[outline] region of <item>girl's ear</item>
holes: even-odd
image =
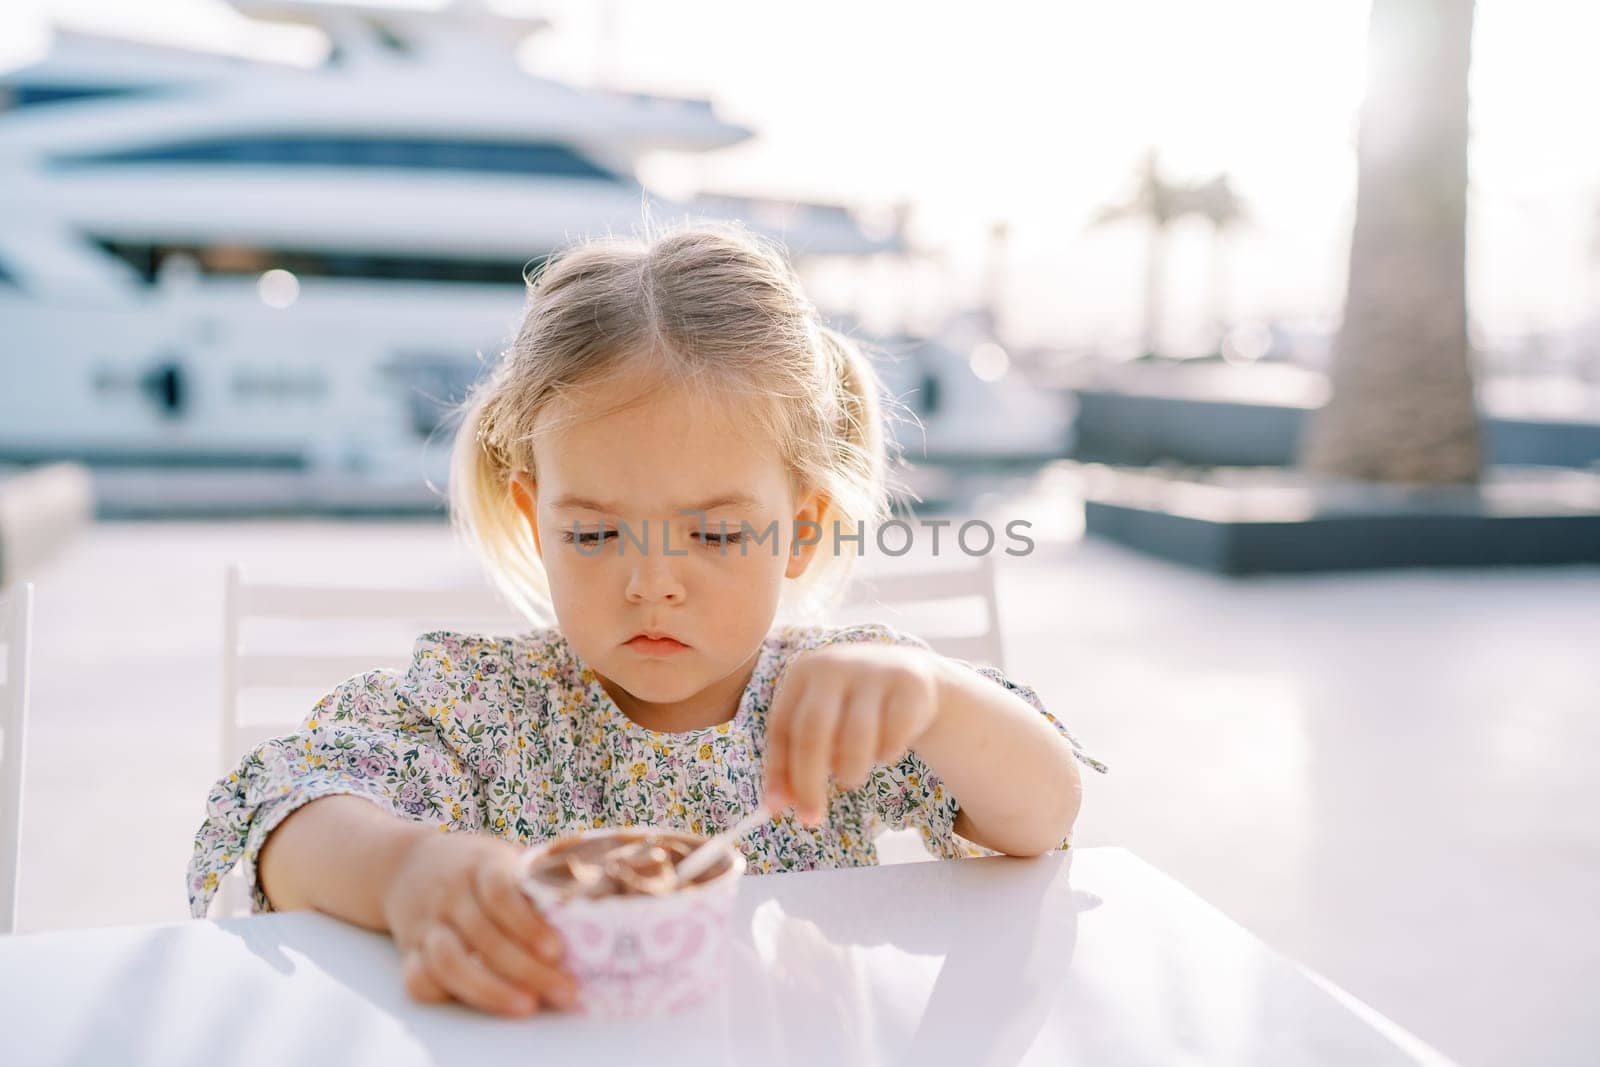
[[[511,476],[510,491],[513,503],[529,526],[535,542],[536,550],[542,555],[542,548],[536,515],[537,484],[527,472],[517,471]]]
[[[831,497],[820,489],[808,492],[801,500],[799,509],[795,513],[792,529],[792,544],[785,570],[786,577],[797,578],[808,568],[819,546],[831,543],[823,524],[830,509]],[[802,538],[812,543],[799,545]]]

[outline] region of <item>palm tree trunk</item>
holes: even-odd
[[[1142,339],[1143,355],[1154,357],[1160,354],[1164,321],[1165,258],[1166,248],[1166,222],[1153,218],[1150,222],[1145,263]]]
[[[1230,328],[1231,299],[1229,242],[1226,223],[1212,221],[1210,257],[1211,261],[1210,310],[1214,338],[1213,351],[1221,353]]]
[[[1483,466],[1467,335],[1465,264],[1469,67],[1474,0],[1373,0],[1367,40],[1368,79],[1360,119],[1357,211],[1350,253],[1344,319],[1334,345],[1330,401],[1311,421],[1301,447],[1301,465],[1313,473],[1360,480],[1437,484],[1476,482]]]

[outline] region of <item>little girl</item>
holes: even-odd
[[[915,826],[936,856],[1031,855],[1067,846],[1081,800],[1077,761],[1104,772],[1032,692],[994,668],[938,656],[924,641],[884,625],[773,625],[781,603],[825,604],[843,586],[855,541],[833,542],[889,515],[879,381],[855,345],[822,324],[780,252],[735,226],[689,225],[645,240],[599,239],[565,249],[531,283],[525,318],[509,351],[471,397],[456,439],[450,487],[452,518],[505,594],[537,627],[505,638],[439,631],[418,637],[406,670],[375,670],[343,682],[313,707],[297,733],[263,742],[211,790],[187,879],[193,915],[204,916],[221,878],[241,859],[255,910],[314,908],[395,937],[410,994],[513,1015],[572,1003],[576,986],[561,964],[561,941],[515,884],[515,862],[528,845],[590,827],[656,824],[712,835],[765,801],[776,816],[739,843],[752,873],[876,864],[878,832]]]

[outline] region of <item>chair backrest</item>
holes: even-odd
[[[487,632],[519,632],[527,623],[488,589],[419,589],[325,586],[247,581],[237,565],[228,566],[225,582],[221,772],[227,774],[243,754],[262,740],[291,731],[311,705],[302,700],[277,704],[272,716],[241,722],[241,695],[254,690],[300,690],[303,696],[324,693],[348,677],[379,667],[401,666],[415,635],[432,629],[457,628]],[[847,592],[835,621],[881,621],[924,638],[939,653],[1003,668],[1003,653],[993,560],[985,554],[974,567],[898,568],[859,574]],[[363,623],[385,622],[394,627],[385,638],[342,632],[339,651],[330,651],[322,638],[313,652],[247,649],[245,631],[257,623],[290,623],[303,649],[306,628],[333,626],[344,632]],[[237,869],[225,879],[211,913],[236,916],[250,910]],[[886,851],[891,859],[928,858],[913,830]],[[952,626],[952,619],[964,614],[966,622]]]
[[[942,654],[1004,669],[1002,640],[994,564],[991,555],[976,556],[976,566],[956,567],[940,565],[935,569],[881,569],[858,575],[848,590],[837,614],[843,619],[874,619],[924,638],[934,650]],[[965,615],[965,621],[951,623]]]
[[[5,673],[0,682],[0,934],[10,934],[16,929],[18,890],[20,875],[20,855],[28,699],[28,678],[33,590],[32,584],[20,584],[0,599],[0,657]]]
[[[275,708],[273,716],[241,722],[242,697],[251,691],[270,690],[323,694],[351,676],[382,667],[404,667],[415,636],[436,629],[460,629],[484,632],[517,632],[528,624],[488,588],[386,588],[296,584],[247,581],[238,565],[228,566],[225,580],[223,632],[222,769],[226,772],[252,747],[295,726],[312,705],[307,703]],[[255,640],[247,632],[255,624],[289,623],[289,632],[275,643]],[[309,630],[317,637],[315,651],[267,649],[264,644],[305,648]]]
[[[403,667],[412,637],[429,629],[456,628],[494,632],[519,632],[527,624],[488,588],[374,588],[247,581],[238,565],[228,567],[224,593],[221,767],[225,774],[253,746],[294,726],[311,705],[303,703],[277,708],[275,714],[241,722],[241,697],[252,690],[300,691],[304,695],[324,693],[348,677],[380,667]],[[842,622],[853,616],[880,620],[923,636],[938,653],[1004,668],[993,562],[984,555],[975,567],[878,571],[855,579],[838,613]],[[276,621],[293,625],[280,644],[305,648],[306,628],[324,627],[316,651],[263,650],[244,632],[255,623]],[[357,633],[361,624],[389,624],[387,635]],[[966,625],[951,627],[950,618],[958,607],[968,607]],[[333,627],[338,641],[329,640],[328,627]],[[909,615],[915,622],[901,623],[900,615]]]

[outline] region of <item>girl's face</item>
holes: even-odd
[[[548,576],[557,621],[573,651],[599,674],[623,711],[654,729],[689,729],[732,716],[776,611],[784,579],[803,574],[818,546],[793,547],[797,531],[815,541],[815,528],[796,526],[803,520],[818,521],[826,499],[816,492],[793,500],[787,474],[775,450],[752,439],[726,408],[681,391],[663,390],[625,410],[573,422],[535,442],[536,480],[524,472],[513,481],[513,496],[529,524]],[[687,647],[666,652],[628,643],[643,631],[665,634]]]

